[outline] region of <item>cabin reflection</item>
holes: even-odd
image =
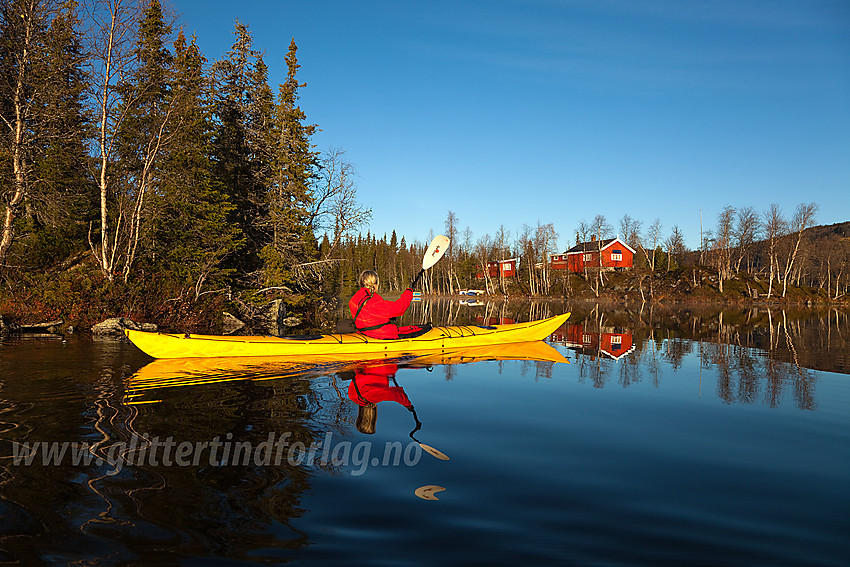
[[[596,357],[604,357],[617,361],[635,351],[634,335],[627,329],[604,326],[600,328],[593,322],[589,324],[583,323],[566,323],[554,333],[550,337],[552,343],[561,345],[582,354],[590,356],[592,360]]]
[[[515,318],[509,317],[487,317],[477,316],[475,319],[476,324],[484,326],[491,326],[509,324],[513,324],[517,322]]]

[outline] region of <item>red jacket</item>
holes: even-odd
[[[389,301],[384,299],[377,293],[370,295],[366,288],[360,288],[351,299],[349,303],[350,310],[356,327],[360,332],[369,337],[381,339],[390,339],[399,338],[399,334],[417,329],[418,327],[399,327],[395,324],[389,322],[391,318],[400,316],[406,311],[412,300],[412,289],[405,290],[397,301]]]
[[[394,364],[386,364],[371,367],[359,368],[355,371],[355,377],[349,385],[348,393],[351,400],[361,406],[370,403],[376,404],[383,401],[394,401],[410,409],[412,404],[401,387],[389,385],[389,378],[395,375],[398,367]]]

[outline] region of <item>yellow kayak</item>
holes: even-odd
[[[153,333],[126,329],[125,334],[140,350],[155,358],[187,358],[288,356],[311,357],[361,356],[365,359],[397,356],[406,354],[417,355],[423,353],[523,342],[543,340],[567,321],[570,312],[550,318],[523,323],[488,326],[449,326],[435,327],[418,337],[399,339],[373,339],[359,333],[282,337],[252,336],[232,336]]]

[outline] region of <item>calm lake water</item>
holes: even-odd
[[[87,338],[3,338],[0,354],[0,562],[119,565],[132,564],[238,565],[251,563],[427,565],[849,565],[850,561],[850,323],[847,313],[734,310],[607,309],[558,303],[471,305],[442,301],[416,303],[405,319],[416,322],[480,324],[530,320],[571,309],[572,319],[543,345],[478,354],[474,359],[403,359],[386,363],[259,360],[173,363],[152,360],[128,343]],[[569,363],[544,360],[563,356]]]

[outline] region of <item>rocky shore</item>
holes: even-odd
[[[138,322],[130,318],[121,316],[108,318],[87,328],[68,324],[62,319],[31,323],[17,322],[0,315],[0,334],[48,335],[52,336],[88,332],[97,337],[123,339],[125,329],[155,332],[159,330],[158,324],[147,322]],[[221,328],[216,330],[225,335],[238,335],[259,334],[280,336],[287,334],[288,330],[302,324],[302,318],[287,313],[286,307],[282,300],[278,299],[261,306],[252,308],[245,306],[244,311],[235,315],[226,311],[221,312]]]

